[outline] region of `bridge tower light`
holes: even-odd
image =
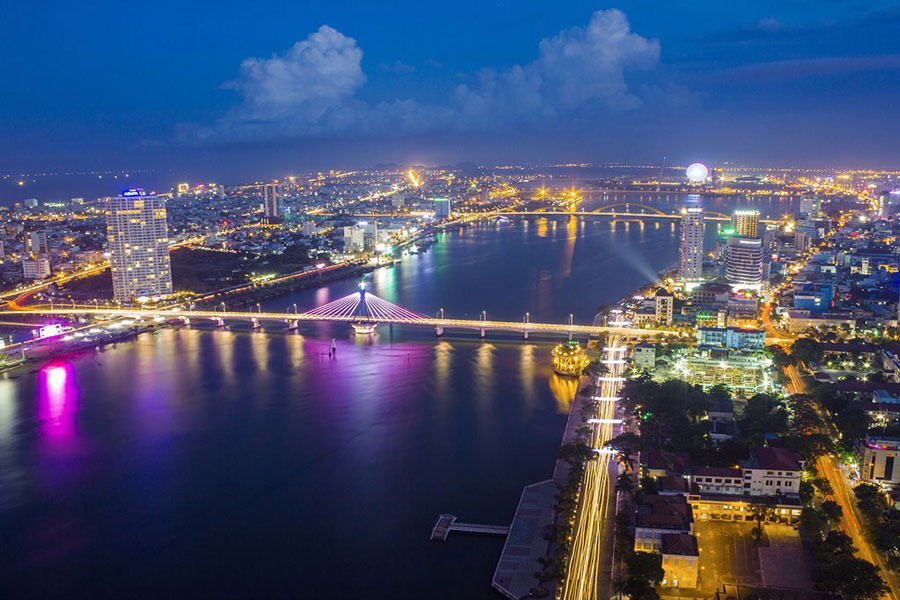
[[[530,313],[526,311],[524,319],[524,323],[526,324],[525,328],[523,329],[524,339],[526,340],[528,339],[529,331],[527,325],[530,321]]]
[[[484,309],[481,314],[481,319],[483,323],[486,322],[486,312]],[[480,337],[484,338],[486,334],[486,330],[483,326],[480,330]]]

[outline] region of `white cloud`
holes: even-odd
[[[540,42],[536,61],[523,65],[516,65],[499,73],[487,69],[477,75],[473,83],[459,86],[446,105],[424,105],[411,98],[370,105],[356,96],[366,81],[361,65],[363,53],[354,40],[325,25],[283,54],[266,59],[248,58],[242,63],[239,76],[225,86],[240,92],[242,102],[210,127],[188,129],[192,140],[251,140],[347,134],[402,134],[489,127],[518,122],[547,122],[574,112],[627,110],[641,105],[641,99],[628,89],[625,70],[649,68],[659,61],[659,42],[633,33],[625,15],[619,10],[595,11],[586,27],[572,27]]]
[[[455,92],[463,114],[488,120],[544,119],[585,107],[616,110],[636,108],[642,101],[628,90],[624,71],[629,68],[646,68],[658,63],[660,50],[658,40],[650,40],[632,32],[626,16],[619,10],[596,10],[586,28],[573,27],[540,42],[538,59],[526,65],[517,65],[499,74],[489,71],[482,74],[476,86],[461,85]]]

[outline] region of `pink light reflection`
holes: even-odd
[[[40,429],[47,438],[58,441],[72,440],[76,434],[75,419],[78,407],[78,393],[74,381],[74,373],[73,368],[69,363],[63,364],[49,364],[40,369],[39,376],[37,407],[38,417],[41,423]]]

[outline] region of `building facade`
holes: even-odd
[[[702,280],[703,254],[703,249],[705,226],[702,208],[698,206],[690,206],[682,210],[682,215],[679,245],[679,277],[685,281],[698,281]]]
[[[115,299],[124,302],[144,297],[155,298],[168,295],[173,292],[165,202],[163,198],[146,194],[142,189],[124,191],[122,196],[108,199],[106,213],[108,241]]]
[[[762,240],[751,237],[736,237],[728,239],[726,262],[726,278],[731,284],[748,285],[759,285],[763,278],[763,253]]]
[[[888,489],[896,489],[900,487],[900,438],[883,436],[867,436],[865,440],[858,448],[858,454],[860,478],[866,482],[876,484]]]
[[[273,183],[263,185],[263,197],[264,221],[268,224],[276,224],[284,221],[283,197],[283,187],[279,184]]]
[[[51,268],[48,259],[42,256],[37,256],[33,258],[27,258],[22,261],[23,273],[24,279],[29,280],[38,280],[48,278],[51,274]]]
[[[759,223],[759,212],[755,210],[735,210],[732,216],[732,226],[735,231],[735,235],[739,237],[754,238],[759,237],[758,233]]]

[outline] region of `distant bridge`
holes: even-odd
[[[644,329],[619,326],[579,325],[571,315],[567,324],[533,322],[527,312],[522,321],[489,320],[483,310],[480,319],[461,319],[445,318],[443,308],[435,318],[419,314],[361,290],[305,312],[230,311],[222,304],[222,310],[173,307],[117,307],[93,305],[55,304],[26,307],[11,305],[12,310],[24,313],[54,315],[90,315],[112,317],[179,319],[186,322],[192,320],[210,320],[222,327],[226,321],[249,321],[254,328],[259,328],[262,322],[284,322],[293,331],[300,322],[331,322],[348,323],[360,334],[372,333],[379,324],[433,327],[438,336],[443,335],[445,329],[461,329],[478,331],[481,337],[485,337],[487,331],[512,331],[521,333],[527,339],[530,333],[561,335],[565,336],[611,334],[629,337],[643,337],[661,335],[682,335],[676,331]]]

